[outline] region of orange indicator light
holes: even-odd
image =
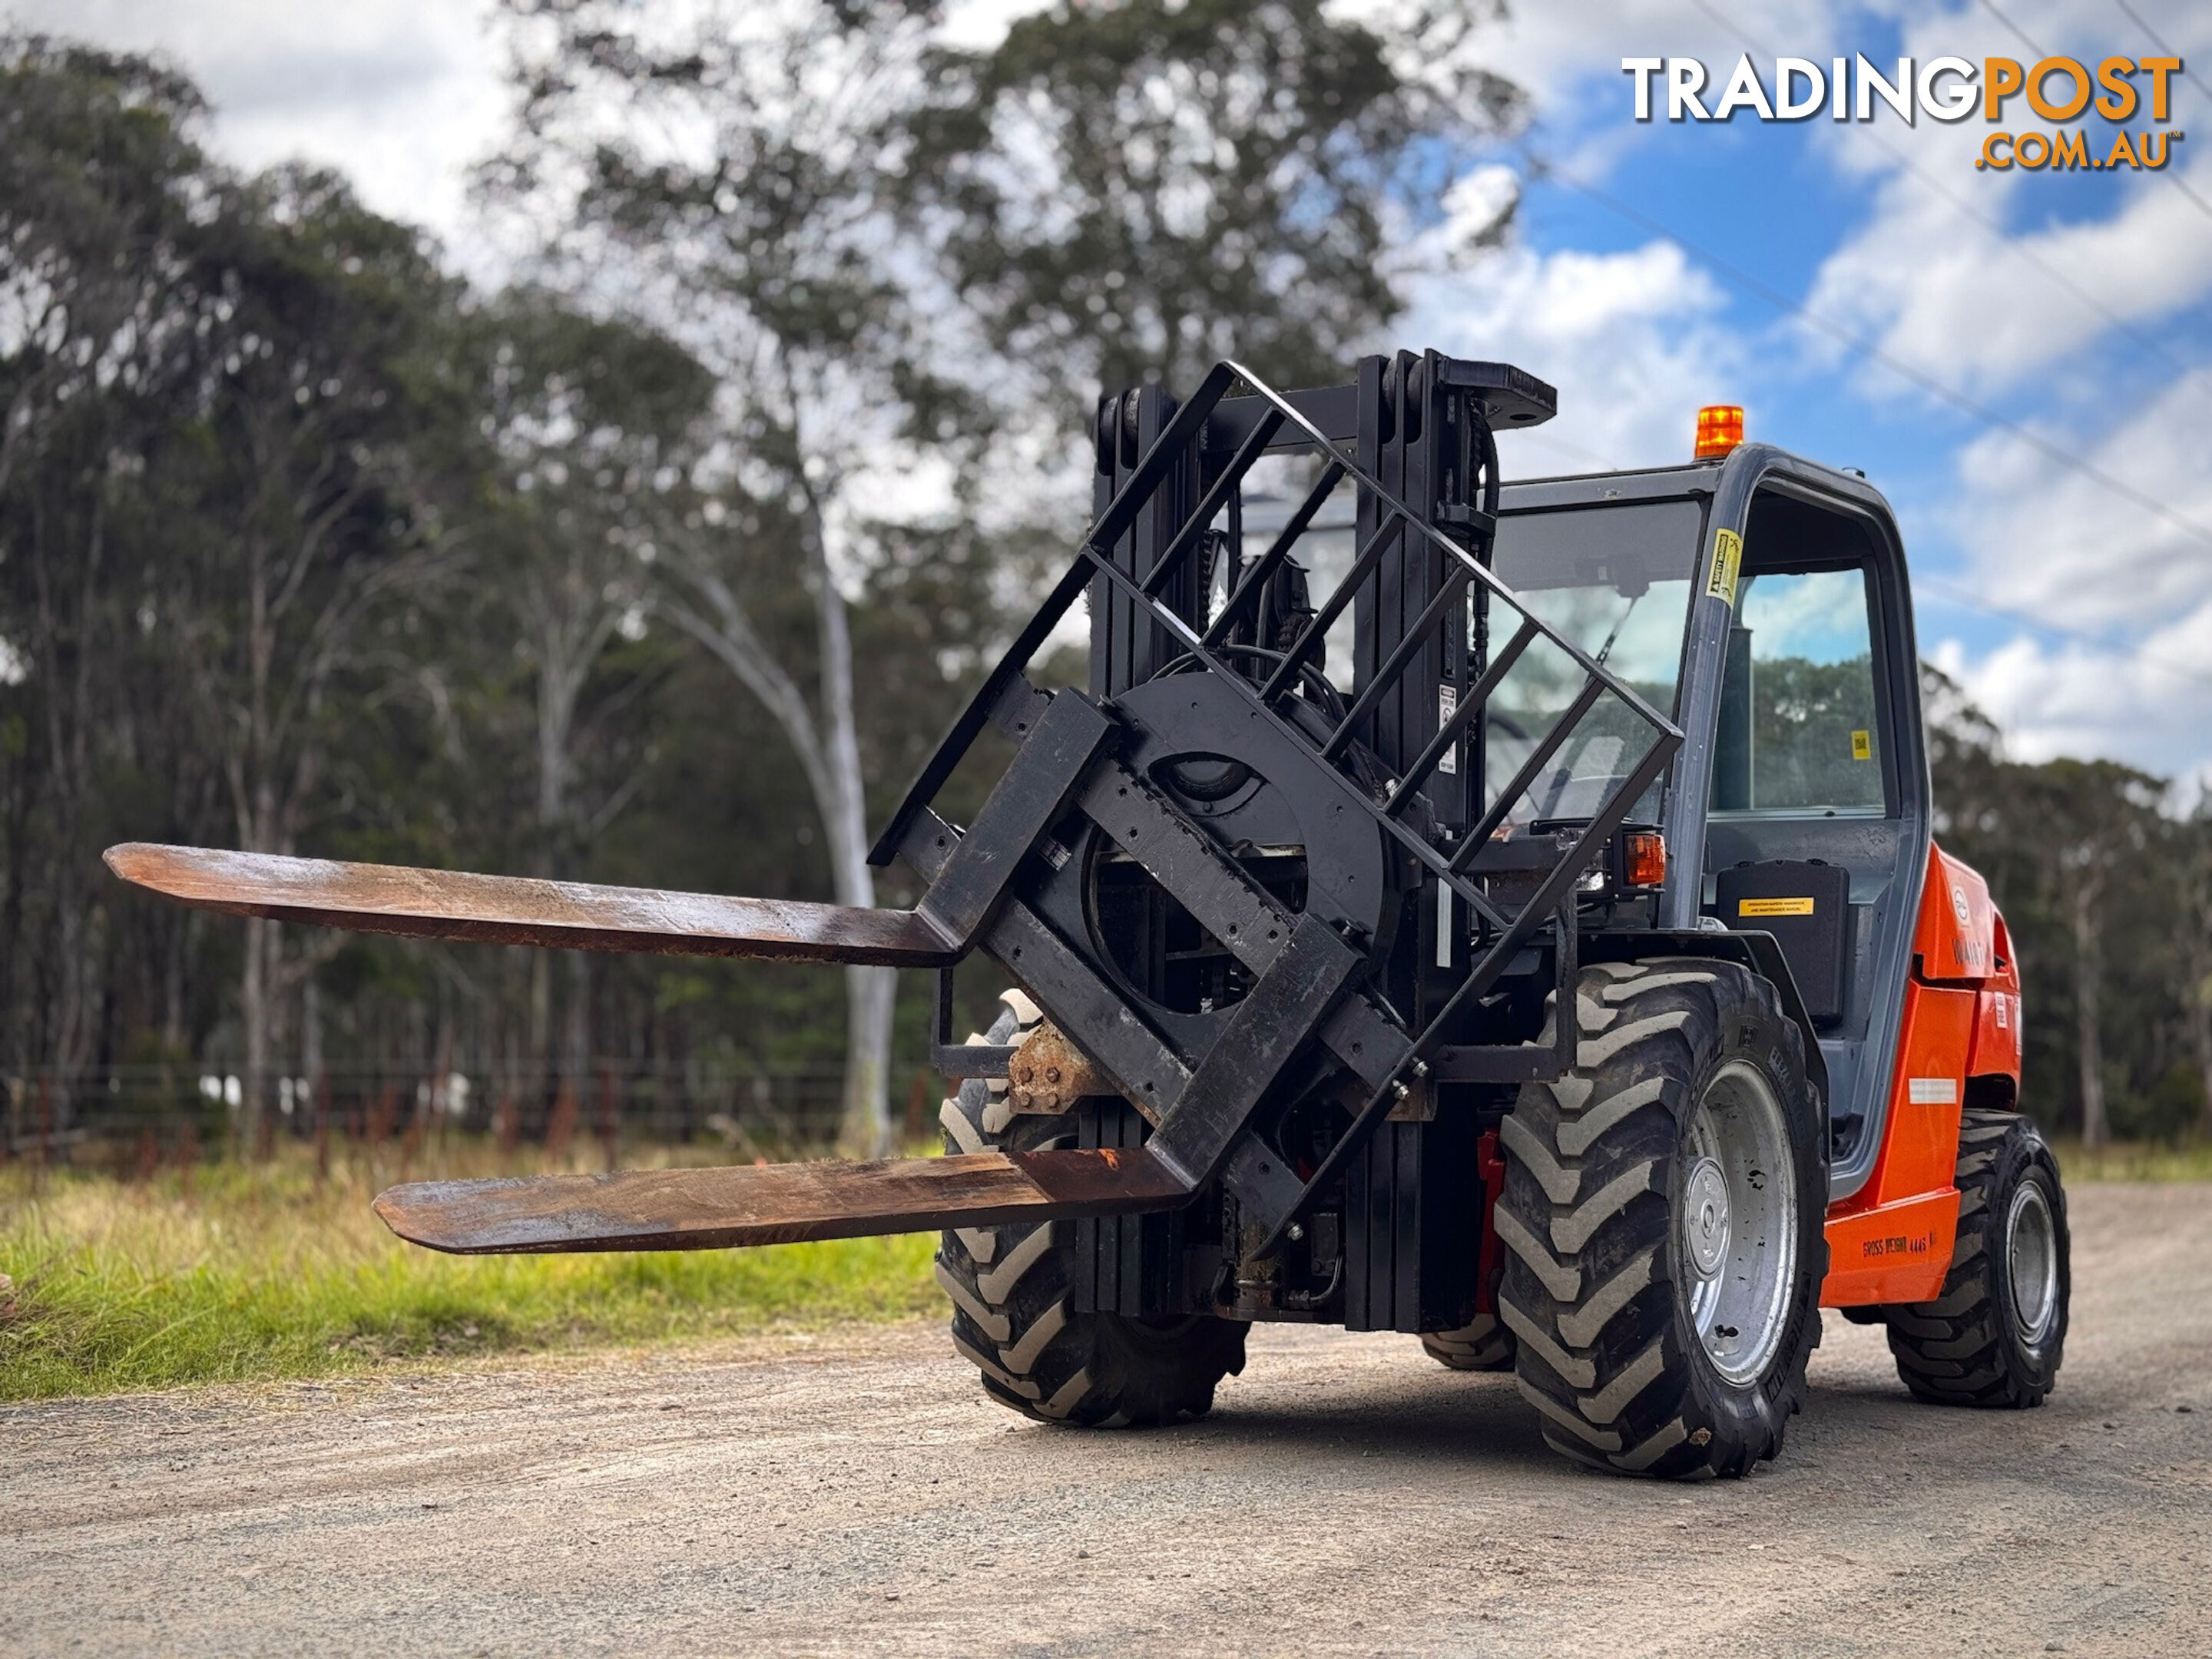
[[[1626,884],[1635,887],[1656,887],[1664,884],[1667,871],[1667,851],[1662,835],[1655,831],[1630,831],[1625,838],[1624,854]]]

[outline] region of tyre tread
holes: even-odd
[[[1933,1403],[2003,1409],[2039,1407],[2054,1386],[2063,1344],[2069,1280],[2064,1200],[2055,1161],[2033,1122],[2014,1111],[1970,1106],[1962,1114],[1955,1181],[1962,1197],[1952,1261],[1937,1297],[1882,1309],[1889,1345],[1901,1379],[1917,1397]],[[2044,1352],[2033,1354],[2014,1335],[2008,1307],[2000,1304],[1998,1252],[1990,1248],[2000,1196],[2033,1173],[2044,1176],[2057,1231],[2060,1304],[2056,1324]]]
[[[1161,1327],[1118,1316],[1075,1311],[1073,1231],[1065,1222],[949,1230],[943,1234],[933,1272],[953,1305],[951,1333],[955,1352],[975,1367],[987,1395],[1036,1419],[1085,1426],[1137,1426],[1188,1420],[1207,1412],[1220,1378],[1243,1370],[1244,1326],[1203,1316]],[[1012,1113],[1000,1089],[972,1078],[944,1102],[939,1115],[948,1152],[1036,1151],[1067,1143],[1073,1118]],[[1042,1014],[1024,994],[1011,991],[990,1032],[970,1036],[969,1043],[1015,1044],[1040,1023]]]
[[[1499,1134],[1508,1175],[1495,1219],[1507,1267],[1499,1312],[1515,1340],[1519,1389],[1538,1410],[1544,1439],[1563,1455],[1607,1470],[1679,1478],[1741,1474],[1779,1450],[1785,1419],[1802,1405],[1804,1370],[1816,1329],[1821,1205],[1807,1212],[1792,1323],[1775,1370],[1727,1424],[1705,1422],[1676,1320],[1670,1251],[1669,1174],[1698,1067],[1721,1052],[1731,1022],[1753,1019],[1788,1078],[1802,1079],[1802,1033],[1784,1016],[1774,988],[1733,962],[1680,957],[1586,967],[1568,1005],[1585,1027],[1601,1022],[1601,1032],[1578,1035],[1577,1069],[1566,1078],[1525,1086]],[[1809,1129],[1796,1175],[1808,1193],[1817,1188],[1819,1137]],[[1553,999],[1540,1042],[1550,1042],[1560,999]],[[1592,1006],[1624,1017],[1591,1022]]]

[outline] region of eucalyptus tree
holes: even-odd
[[[1922,665],[1937,838],[1983,873],[2005,915],[2029,1012],[2022,1023],[2026,1102],[2055,1127],[2069,1097],[2084,1143],[2100,1146],[2111,1134],[2113,1077],[2147,1082],[2160,1071],[2160,1031],[2179,1026],[2185,1042],[2194,1042],[2189,964],[2208,957],[2201,931],[2212,923],[2202,875],[2191,872],[2190,825],[2172,819],[2167,781],[2115,763],[2060,757],[2033,765],[2007,760],[1997,729],[1940,670]]]
[[[293,853],[345,750],[347,704],[370,676],[368,624],[381,607],[406,599],[449,563],[441,521],[419,465],[437,428],[466,407],[445,371],[444,330],[456,292],[418,232],[368,211],[334,174],[283,169],[216,191],[182,280],[210,323],[185,423],[192,441],[171,446],[169,489],[193,501],[194,520],[177,525],[162,562],[155,619],[182,666],[180,688],[222,779],[235,845],[254,852]],[[246,922],[239,995],[246,1131],[258,1133],[281,1006],[331,947],[329,940],[288,955],[279,925],[258,918]]]
[[[994,507],[993,442],[1024,432],[1029,457],[1066,458],[1097,380],[1176,373],[1233,339],[1269,368],[1302,370],[1373,337],[1397,307],[1390,243],[1435,218],[1472,137],[1509,121],[1516,102],[1506,83],[1467,64],[1465,9],[1401,9],[1388,31],[1342,22],[1314,0],[1065,7],[1022,22],[988,52],[947,46],[936,8],[916,0],[816,0],[652,15],[611,0],[513,5],[520,114],[512,144],[484,173],[488,191],[551,234],[550,269],[603,305],[641,307],[720,375],[726,501],[666,542],[658,605],[769,710],[799,758],[823,823],[837,901],[874,903],[849,605],[888,544]],[[849,969],[845,1143],[856,1151],[883,1146],[892,975]],[[799,574],[817,612],[810,650],[777,651],[760,625],[759,563],[744,544],[777,522],[795,529]]]
[[[1503,8],[1455,0],[1351,8],[1310,0],[1127,0],[1122,4],[1060,4],[1019,19],[989,52],[936,51],[911,162],[918,225],[940,241],[959,294],[1008,362],[1036,375],[1044,393],[1073,404],[1095,389],[1156,380],[1187,388],[1224,356],[1292,384],[1342,371],[1351,356],[1372,349],[1404,303],[1404,281],[1425,259],[1465,258],[1504,235],[1512,217],[1510,193],[1479,210],[1458,187],[1488,143],[1518,125],[1526,103],[1516,86],[1482,63],[1483,27]]]
[[[874,904],[848,603],[870,562],[872,522],[935,505],[915,483],[963,402],[897,236],[898,113],[915,107],[931,17],[920,5],[799,3],[709,11],[678,25],[608,0],[530,6],[516,21],[520,118],[509,152],[486,172],[489,193],[555,226],[547,268],[594,301],[644,313],[717,373],[725,448],[704,481],[713,497],[701,512],[672,519],[659,547],[659,612],[712,653],[773,716],[799,760],[823,826],[836,901]],[[888,969],[848,969],[848,1057],[842,1139],[850,1150],[874,1152],[888,1140],[887,1076],[894,975]],[[788,526],[815,622],[806,650],[777,651],[763,627],[758,538],[765,524]]]
[[[2104,1145],[2111,1133],[2106,1071],[2105,993],[2108,975],[2112,911],[2121,877],[2137,864],[2157,831],[2163,782],[2114,763],[2057,759],[2037,769],[2031,781],[2036,817],[2043,825],[2043,878],[2069,933],[2076,1075],[2082,1141],[2092,1147]]]
[[[191,392],[204,315],[180,283],[213,174],[196,139],[205,106],[188,80],[145,60],[36,38],[0,38],[0,791],[5,896],[0,896],[0,1060],[50,1067],[61,1082],[60,1112],[96,1041],[108,915],[96,877],[104,782],[131,735],[150,738],[163,711],[131,704],[145,611],[137,592],[145,551],[132,534],[147,520],[147,466]]]
[[[490,637],[506,639],[528,685],[499,701],[511,714],[526,710],[534,835],[528,855],[538,876],[576,879],[590,847],[637,795],[651,750],[633,744],[612,768],[587,769],[587,752],[623,707],[647,688],[649,677],[636,676],[588,707],[586,696],[615,640],[643,630],[657,538],[685,514],[713,392],[711,376],[686,351],[647,329],[579,314],[552,295],[526,289],[507,293],[471,316],[462,329],[477,417],[484,487],[470,524],[471,580]],[[588,1054],[589,957],[573,952],[559,1070],[579,1086]],[[532,1062],[548,1073],[554,1021],[551,963],[547,952],[532,951],[528,1000]]]

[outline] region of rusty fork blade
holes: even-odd
[[[1141,1148],[969,1154],[865,1163],[835,1162],[413,1183],[388,1188],[374,1201],[376,1212],[398,1237],[432,1249],[459,1254],[717,1249],[1139,1212],[1176,1207],[1191,1196],[1186,1186]]]
[[[129,842],[107,849],[105,861],[119,878],[188,904],[212,910],[380,933],[611,951],[926,967],[950,966],[962,953],[919,913],[617,887]]]

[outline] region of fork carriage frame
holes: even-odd
[[[1073,562],[924,769],[872,851],[876,863],[902,860],[931,884],[918,911],[1008,969],[1065,1036],[1121,1084],[1127,1103],[1092,1102],[1077,1121],[1080,1146],[1115,1148],[1192,1199],[1215,1191],[1225,1200],[1178,1217],[1079,1219],[1077,1307],[1152,1316],[1203,1310],[1415,1329],[1461,1322],[1487,1297],[1475,1269],[1486,1206],[1479,1145],[1521,1082],[1559,1076],[1572,1063],[1572,1021],[1536,1043],[1545,994],[1573,977],[1583,934],[1576,889],[1680,745],[1673,721],[1522,604],[1490,570],[1499,485],[1492,424],[1532,425],[1552,413],[1552,389],[1512,368],[1429,354],[1364,360],[1352,385],[1283,395],[1236,363],[1219,364],[1186,402],[1151,386],[1102,400],[1097,422],[1097,518]],[[1164,779],[1162,751],[1195,749],[1250,767],[1307,827],[1328,821],[1373,842],[1374,890],[1350,899],[1310,829],[1303,910],[1267,889]],[[1243,997],[1200,1018],[1171,1019],[1106,957],[1089,883],[1099,851],[1139,868],[1241,970]],[[1506,845],[1497,833],[1583,719],[1609,697],[1642,722],[1645,743],[1590,816],[1561,834]],[[1572,663],[1583,684],[1510,781],[1487,791],[1481,714],[1508,673],[1540,641]],[[1352,568],[1308,612],[1281,602],[1299,538],[1344,483],[1357,495]],[[1318,472],[1263,552],[1243,558],[1244,483],[1262,456],[1310,454]],[[975,823],[960,831],[934,816],[930,801],[988,725],[1016,742],[1016,757]],[[1087,691],[1040,692],[1024,671],[1077,600],[1090,599],[1091,675]],[[1270,1133],[1316,1070],[1340,1082],[1337,1131],[1299,1157]],[[951,970],[939,979],[933,1060],[948,1076],[1004,1077],[1014,1049],[952,1046]],[[1331,626],[1352,619],[1354,685],[1340,709],[1311,684]],[[1213,564],[1231,550],[1217,605]]]

